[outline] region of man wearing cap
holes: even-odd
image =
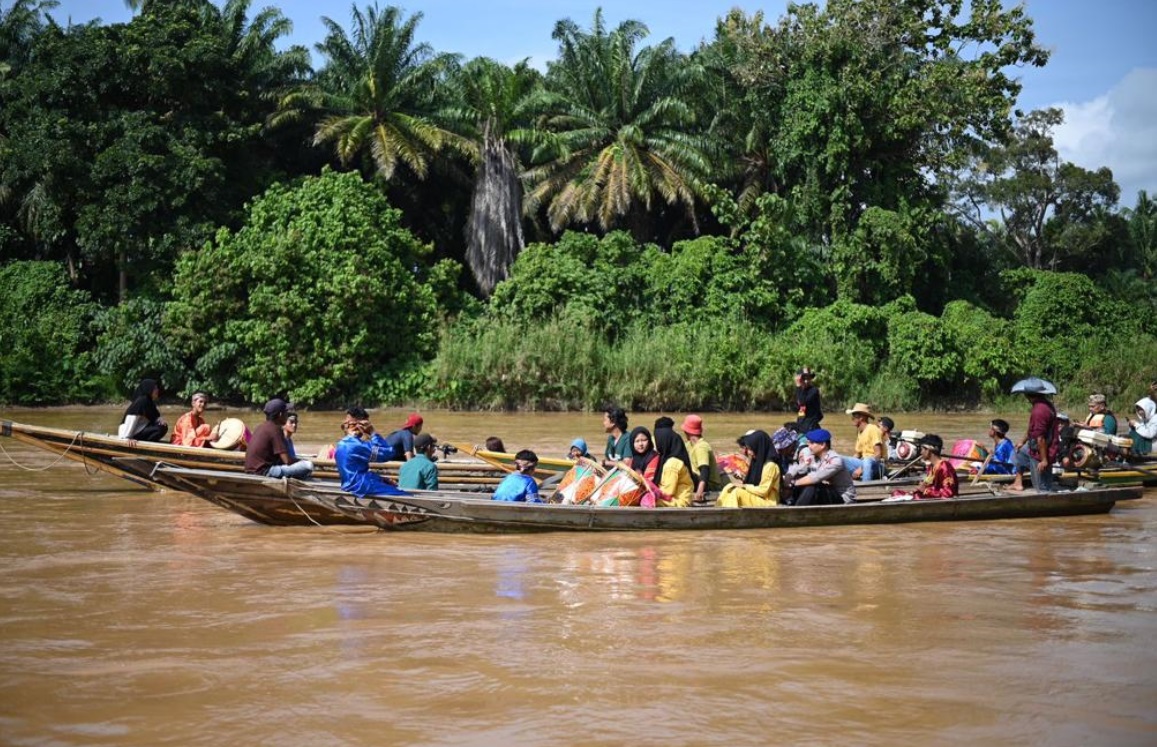
[[[850,409],[846,410],[846,414],[851,415],[853,423],[858,433],[854,448],[854,456],[843,458],[853,478],[863,481],[883,478],[883,468],[886,455],[883,436],[878,426],[870,421],[875,419],[869,406],[863,403],[857,403]]]
[[[814,383],[815,373],[808,367],[803,367],[795,374],[796,392],[797,418],[798,431],[805,433],[818,428],[824,416],[822,412],[820,394]]]
[[[436,490],[438,486],[438,471],[436,465],[435,448],[438,440],[431,435],[423,433],[417,436],[414,440],[415,455],[400,467],[398,485],[403,490]]]
[[[394,454],[393,459],[406,460],[414,458],[414,438],[421,433],[423,425],[423,418],[416,413],[411,413],[401,428],[391,433],[386,439],[387,443],[393,448]]]
[[[291,406],[284,400],[277,397],[268,401],[263,408],[266,419],[255,431],[246,450],[245,472],[264,475],[275,478],[306,478],[314,471],[311,461],[291,458],[285,439],[283,430]]]
[[[1107,397],[1102,394],[1091,394],[1088,399],[1089,414],[1082,426],[1113,436],[1117,435],[1118,422],[1115,416],[1107,407]]]
[[[391,495],[404,494],[394,485],[370,469],[370,464],[394,459],[394,450],[380,434],[376,432],[365,409],[359,406],[354,406],[347,409],[341,430],[347,435],[336,444],[334,457],[340,476],[342,490],[360,497],[368,495]]]
[[[855,501],[856,489],[851,475],[846,466],[842,457],[831,448],[831,433],[825,429],[814,429],[806,434],[807,445],[813,459],[793,465],[788,471],[788,477],[793,489],[793,505],[801,506],[851,503]]]
[[[718,491],[722,489],[723,482],[712,446],[703,437],[703,420],[698,414],[690,414],[685,417],[680,429],[686,437],[691,466],[691,473],[695,486],[693,502],[703,502],[706,491]]]

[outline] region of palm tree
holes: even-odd
[[[435,54],[428,44],[414,44],[414,33],[423,15],[417,12],[406,19],[398,8],[391,6],[380,12],[376,3],[361,10],[355,5],[352,10],[352,37],[328,16],[322,19],[329,33],[315,48],[329,59],[326,67],[319,72],[315,85],[301,88],[283,100],[280,120],[300,116],[311,107],[323,112],[313,140],[315,145],[332,143],[341,162],[347,165],[367,151],[375,170],[385,181],[393,178],[399,165],[404,165],[420,179],[425,179],[432,156],[449,144],[469,150],[461,140],[436,124],[437,96],[446,76],[458,61],[455,55]]]
[[[0,9],[0,78],[4,77],[15,67],[24,60],[33,39],[44,27],[45,12],[58,6],[58,0],[14,0],[12,6],[6,10]]]
[[[471,143],[471,155],[475,165],[474,185],[466,233],[466,258],[481,291],[487,295],[504,277],[523,247],[521,161],[517,147],[529,140],[529,106],[532,94],[541,86],[541,75],[524,60],[512,68],[487,58],[477,58],[464,65],[456,79],[457,105],[443,113],[459,133]]]
[[[639,21],[626,21],[610,32],[606,29],[600,8],[595,14],[591,31],[585,32],[569,19],[558,21],[552,35],[560,44],[559,59],[548,67],[547,90],[538,100],[541,133],[533,158],[536,165],[525,174],[531,186],[526,200],[529,211],[545,206],[552,230],[557,231],[570,224],[589,224],[606,231],[626,222],[639,240],[648,240],[654,200],[683,209],[697,230],[695,207],[699,179],[709,171],[703,140],[694,131],[695,117],[686,97],[702,71],[675,50],[673,38],[636,52],[636,46],[649,30]]]

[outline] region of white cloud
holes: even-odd
[[[1065,111],[1065,122],[1054,131],[1054,142],[1061,157],[1085,168],[1093,169],[1108,165],[1121,189],[1121,206],[1130,207],[1135,203],[1138,190],[1145,189],[1152,195],[1157,193],[1157,68],[1134,68],[1116,85],[1106,93],[1087,102],[1054,104]]]

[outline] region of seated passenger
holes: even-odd
[[[413,440],[421,432],[423,425],[423,420],[421,416],[415,413],[411,413],[401,428],[389,434],[386,438],[386,442],[392,447],[394,454],[393,459],[402,461],[410,459],[414,456]]]
[[[694,502],[703,502],[708,491],[720,491],[723,486],[723,480],[716,456],[710,443],[703,437],[704,427],[701,416],[694,414],[688,414],[680,427],[686,437],[691,466],[691,474],[695,487]]]
[[[1152,398],[1147,397],[1137,401],[1135,407],[1136,420],[1129,420],[1130,430],[1127,436],[1133,440],[1131,454],[1145,456],[1152,452],[1155,438],[1157,440],[1157,402]]]
[[[376,433],[367,413],[363,408],[355,406],[347,409],[345,418],[342,423],[342,430],[347,435],[336,444],[334,457],[339,473],[343,490],[359,497],[370,495],[405,495],[394,484],[377,473],[371,471],[369,465],[373,462],[387,461],[394,457],[394,449],[380,434]]]
[[[1002,419],[993,419],[990,424],[989,435],[994,444],[992,455],[983,470],[983,474],[993,474],[1012,475],[1016,449],[1014,444],[1006,435],[1010,427],[1009,423]]]
[[[869,405],[857,403],[852,408],[847,410],[858,433],[854,448],[854,456],[843,458],[854,479],[865,481],[882,479],[884,462],[886,455],[886,443],[878,426],[871,422],[875,417],[872,413]]]
[[[183,415],[177,420],[170,440],[171,444],[195,447],[206,447],[217,440],[218,432],[217,427],[210,427],[205,421],[203,415],[207,402],[207,396],[201,392],[195,392],[191,399],[191,410]]]
[[[720,507],[762,507],[778,505],[780,496],[781,470],[775,459],[773,443],[769,435],[761,430],[753,430],[738,439],[738,443],[749,460],[748,472],[742,481],[730,475],[731,484],[724,486],[716,504]]]
[[[408,460],[399,468],[398,487],[405,490],[436,490],[438,486],[438,471],[436,465],[435,448],[438,441],[431,435],[423,433],[414,439],[415,455],[413,459]]]
[[[902,491],[894,491],[892,497],[901,497],[910,496],[915,499],[939,499],[958,497],[958,484],[955,468],[950,461],[942,458],[943,442],[939,436],[932,434],[924,436],[919,443],[922,455],[929,467],[919,487],[909,493]]]
[[[806,433],[808,456],[789,469],[789,478],[793,487],[792,500],[794,506],[833,505],[854,502],[856,493],[855,485],[842,457],[831,448],[831,433],[825,429],[816,429]]]
[[[306,478],[313,472],[313,464],[306,460],[291,460],[285,440],[283,429],[289,410],[289,404],[279,398],[274,398],[266,403],[264,410],[267,419],[256,430],[246,451],[245,469],[247,473],[264,475],[275,478]]]
[[[658,478],[659,453],[654,449],[653,441],[650,431],[642,426],[638,426],[630,432],[631,455],[630,459],[626,460],[629,467],[648,481],[655,482]]]
[[[156,401],[160,395],[160,386],[156,380],[145,378],[140,383],[134,393],[132,401],[125,411],[122,424],[118,430],[118,435],[123,438],[141,441],[158,442],[162,441],[168,430],[167,424],[162,418],[156,405]]]
[[[505,453],[506,451],[503,441],[499,438],[495,436],[491,436],[486,439],[485,444],[485,450],[498,453]]]
[[[588,459],[594,459],[589,452],[587,442],[582,438],[576,438],[571,442],[568,453],[568,458],[577,460],[581,458]]]
[[[494,501],[538,503],[544,502],[540,499],[537,481],[532,476],[537,466],[538,460],[537,456],[532,450],[521,450],[515,455],[514,464],[517,471],[506,476],[497,487],[493,496]]]
[[[656,444],[659,457],[658,471],[659,477],[656,505],[660,507],[686,507],[690,505],[694,492],[694,488],[690,467],[690,458],[683,441],[674,431],[674,424],[672,420],[669,425],[657,426],[655,432]]]

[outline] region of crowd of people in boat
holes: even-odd
[[[602,460],[595,460],[582,437],[571,442],[568,457],[601,463],[601,468],[626,470],[644,486],[648,504],[658,507],[684,507],[711,501],[720,507],[805,506],[854,503],[857,483],[884,480],[887,464],[923,462],[927,467],[922,483],[910,492],[894,491],[892,500],[947,498],[958,495],[957,468],[946,456],[944,442],[937,434],[920,434],[914,439],[901,438],[891,417],[877,417],[870,405],[858,402],[846,411],[857,433],[851,453],[843,456],[833,449],[831,432],[820,426],[825,416],[814,372],[806,367],[795,373],[797,418],[772,431],[751,430],[736,439],[742,458],[721,461],[705,437],[703,417],[688,414],[676,431],[674,419],[659,416],[652,431],[642,425],[631,429],[624,409],[609,405],[602,415],[607,439]],[[1070,456],[1060,453],[1062,427],[1068,425],[1107,435],[1106,452],[1119,455],[1149,455],[1157,438],[1157,379],[1150,383],[1148,396],[1136,401],[1126,437],[1118,437],[1119,423],[1102,393],[1088,396],[1088,416],[1079,424],[1057,411],[1045,382],[1032,378],[1022,391],[1032,405],[1024,437],[1016,444],[1009,438],[1010,424],[999,418],[991,420],[987,434],[993,445],[971,466],[979,474],[1013,475],[1009,490],[1023,490],[1026,472],[1037,490],[1046,492],[1055,489],[1054,465],[1066,466]],[[358,496],[404,494],[405,490],[438,489],[437,439],[423,431],[424,419],[415,413],[386,436],[377,431],[364,407],[348,407],[340,427],[344,437],[321,455],[335,460],[344,490]],[[263,406],[265,421],[252,432],[238,419],[226,419],[211,428],[204,417],[208,396],[198,391],[191,397],[191,409],[178,419],[170,439],[176,445],[245,450],[247,472],[275,477],[307,478],[314,470],[313,462],[297,455],[293,441],[299,417],[287,400],[274,397]],[[157,380],[143,379],[134,394],[118,433],[125,439],[163,441],[169,429],[155,404],[161,393]],[[542,502],[535,474],[539,457],[526,448],[514,455],[514,468],[493,493],[495,501]],[[403,461],[396,484],[371,469],[373,462]],[[492,436],[485,445],[488,451],[506,452],[501,440]]]

